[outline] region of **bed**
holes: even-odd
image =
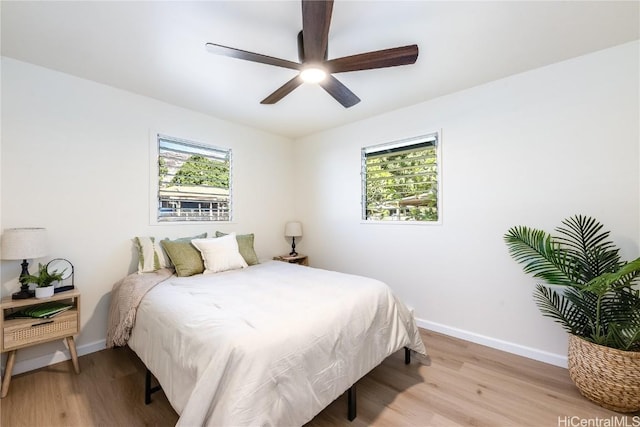
[[[425,349],[410,311],[396,298],[385,284],[374,279],[275,261],[269,261],[241,269],[183,277],[171,276],[165,269],[151,275],[132,274],[126,286],[144,290],[139,302],[132,301],[134,319],[127,315],[131,328],[126,341],[156,378],[174,409],[180,415],[178,426],[227,426],[231,425],[294,426],[306,423],[392,353],[405,348],[426,356]],[[112,295],[112,306],[117,303],[117,295]],[[107,345],[113,343],[111,330]]]

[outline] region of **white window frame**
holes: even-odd
[[[442,131],[433,131],[418,136],[365,147],[361,148],[361,210],[360,219],[362,224],[407,225],[442,225],[443,217],[442,188],[443,177],[442,168]],[[379,152],[400,147],[409,146],[430,140],[434,140],[435,142],[437,177],[437,194],[436,201],[437,205],[438,219],[435,221],[408,220],[404,221],[398,220],[374,220],[366,218],[366,192],[367,188],[366,175],[366,154],[375,152]]]
[[[174,137],[164,133],[156,132],[150,132],[150,141],[149,160],[150,160],[149,205],[150,225],[176,225],[217,224],[232,223],[233,219],[233,155],[232,148],[220,147],[188,139]],[[159,143],[160,139],[170,140],[182,144],[186,144],[205,151],[209,150],[224,151],[228,152],[230,168],[229,169],[229,212],[228,219],[224,220],[209,220],[205,219],[189,220],[161,221],[159,218],[160,202],[159,197]]]

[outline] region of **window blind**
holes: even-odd
[[[378,221],[438,221],[439,188],[438,183],[438,134],[434,133],[420,137],[391,143],[362,148],[363,219]]]

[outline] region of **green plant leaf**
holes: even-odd
[[[524,273],[532,273],[534,277],[544,279],[547,283],[555,285],[571,286],[575,285],[573,274],[574,269],[573,262],[561,249],[560,245],[553,241],[552,237],[542,230],[535,229],[524,226],[511,228],[504,237],[511,256],[518,262],[524,265]]]
[[[569,300],[565,296],[554,290],[539,283],[534,290],[534,299],[541,312],[546,316],[551,318],[561,325],[569,332],[576,335],[580,335],[584,332],[585,318],[584,313]]]
[[[576,215],[562,221],[563,226],[555,229],[560,235],[556,239],[577,265],[576,272],[581,283],[585,283],[602,273],[616,270],[620,264],[619,251],[612,241],[608,240],[610,232],[602,230],[603,226],[594,219],[580,215]]]
[[[50,286],[53,282],[62,280],[63,272],[59,273],[55,270],[50,273],[47,268],[47,266],[39,263],[38,268],[38,275],[26,275],[26,283],[34,283],[39,287]]]
[[[625,264],[616,270],[611,272],[605,272],[596,277],[595,277],[588,282],[585,288],[591,292],[604,295],[606,293],[618,287],[629,287],[640,275],[640,258]]]

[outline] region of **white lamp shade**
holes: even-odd
[[[42,228],[14,228],[5,230],[2,237],[1,248],[1,258],[5,260],[22,260],[40,258],[46,256],[47,252],[47,248],[46,229]]]
[[[298,237],[302,236],[302,226],[300,222],[287,222],[285,226],[285,236],[288,237]]]

